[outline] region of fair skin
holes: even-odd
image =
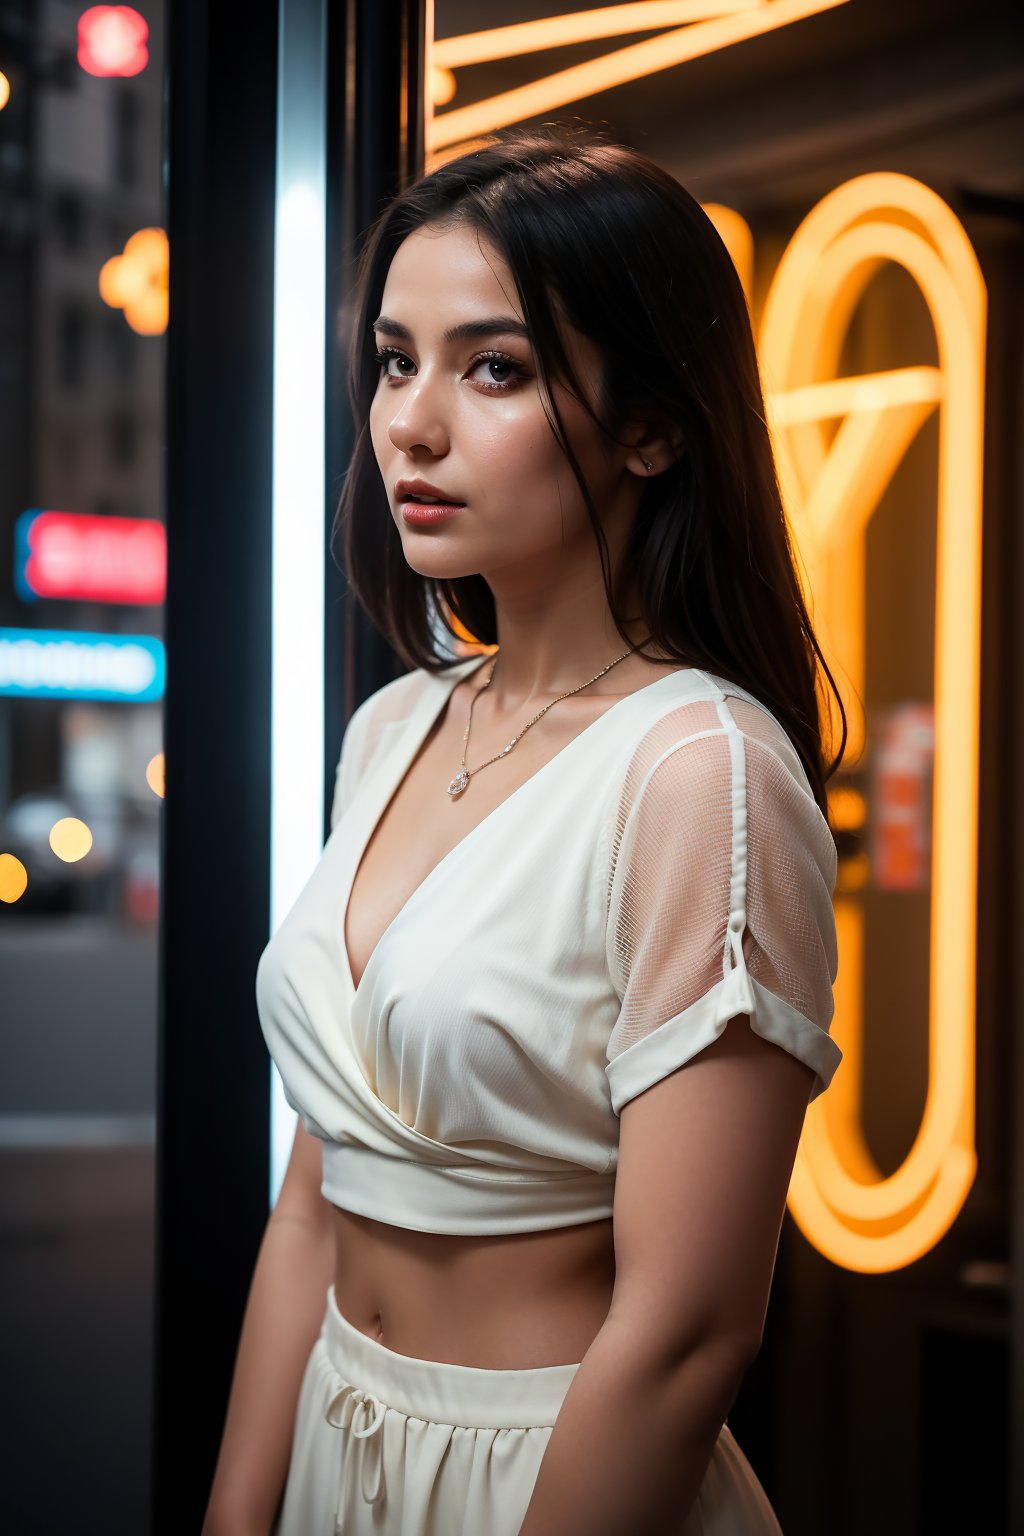
[[[346,1212],[322,1200],[317,1144],[298,1128],[287,1204],[304,1220],[316,1256],[329,1238],[338,1308],[353,1324],[397,1353],[495,1370],[580,1362],[544,1455],[520,1536],[678,1535],[697,1494],[725,1417],[759,1345],[786,1196],[813,1075],[808,1067],[754,1033],[740,1015],[712,1046],[622,1107],[613,1218],[552,1231],[477,1237],[416,1232]],[[529,342],[509,329],[482,338],[445,339],[447,329],[496,317],[522,324],[514,282],[499,254],[466,225],[416,230],[394,255],[382,299],[377,344],[397,350],[384,367],[370,414],[371,440],[407,562],[424,576],[483,575],[494,594],[500,655],[494,678],[473,709],[469,768],[495,755],[541,707],[588,679],[627,649],[609,613],[594,536],[579,488],[545,417]],[[555,705],[507,756],[480,773],[456,801],[438,794],[460,764],[469,704],[490,664],[459,682],[384,812],[361,858],[342,923],[353,981],[357,984],[382,933],[433,866],[483,818],[617,699],[655,680],[676,663],[631,655],[582,692]],[[558,407],[601,517],[614,569],[648,479],[671,467],[680,442],[651,423],[634,422],[611,444],[578,401],[556,382]],[[266,1529],[288,1448],[282,1433],[260,1427],[265,1454],[249,1468],[262,1491],[243,1495],[242,1450],[222,1473],[222,1506],[238,1516],[204,1526],[204,1536]],[[466,505],[454,518],[424,530],[403,521],[396,481],[420,476]],[[584,388],[595,401],[600,355],[591,341],[566,327],[564,336]],[[298,1347],[282,1391],[293,1407],[304,1360]],[[643,626],[626,622],[631,643],[646,642]],[[479,357],[496,349],[517,366]],[[234,1441],[243,1439],[241,1393]],[[311,1296],[321,1260],[311,1258]]]

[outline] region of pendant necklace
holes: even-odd
[[[477,699],[491,683],[498,658],[496,653],[485,682],[474,694],[469,709],[469,718],[463,743],[461,768],[447,786],[447,794],[454,799],[465,791],[472,775],[507,755],[527,731],[552,707],[563,699],[581,691],[589,686],[635,651],[638,647],[632,647],[586,682],[554,699],[533,717],[521,731],[498,754],[471,771],[466,766],[466,754],[471,728],[473,710]]]

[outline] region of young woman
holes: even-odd
[[[725,1418],[760,1344],[785,1202],[806,1107],[829,1083],[842,1054],[831,1038],[836,850],[828,822],[819,688],[822,660],[794,570],[743,289],[712,223],[678,183],[644,156],[587,132],[513,131],[423,177],[382,212],[361,257],[349,379],[358,433],[339,512],[351,588],[410,669],[362,703],[346,726],[328,842],[313,876],[262,956],[256,986],[263,1030],[301,1123],[253,1278],[205,1536],[768,1536],[780,1527]],[[469,634],[478,646],[453,665],[441,642]]]

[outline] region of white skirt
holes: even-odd
[[[396,1353],[356,1329],[338,1310],[332,1284],[321,1331],[308,1360],[301,1387],[287,1484],[272,1536],[518,1536],[555,1420],[579,1365],[565,1364],[521,1370],[494,1370],[431,1361]],[[695,1504],[680,1526],[679,1536],[783,1536],[766,1495],[727,1425],[723,1425]]]

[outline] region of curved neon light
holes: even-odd
[[[962,1207],[976,1171],[974,1132],[978,756],[979,749],[983,405],[986,293],[978,262],[965,232],[946,204],[930,189],[905,175],[881,173],[859,177],[830,193],[800,225],[781,261],[766,302],[760,333],[761,360],[769,386],[772,426],[788,513],[824,620],[817,620],[824,650],[861,693],[864,679],[864,539],[872,513],[921,423],[937,409],[939,426],[935,638],[935,731],[928,1092],[915,1144],[896,1173],[882,1177],[861,1131],[863,924],[856,904],[842,896],[836,902],[841,957],[833,1032],[847,1057],[828,1094],[808,1111],[789,1194],[790,1211],[809,1240],[833,1261],[853,1270],[880,1272],[910,1264],[940,1241]],[[841,381],[834,378],[849,320],[872,276],[884,262],[896,262],[912,277],[930,309],[940,364]],[[851,750],[863,744],[863,722],[853,717]],[[825,433],[823,422],[843,415],[835,435]]]

